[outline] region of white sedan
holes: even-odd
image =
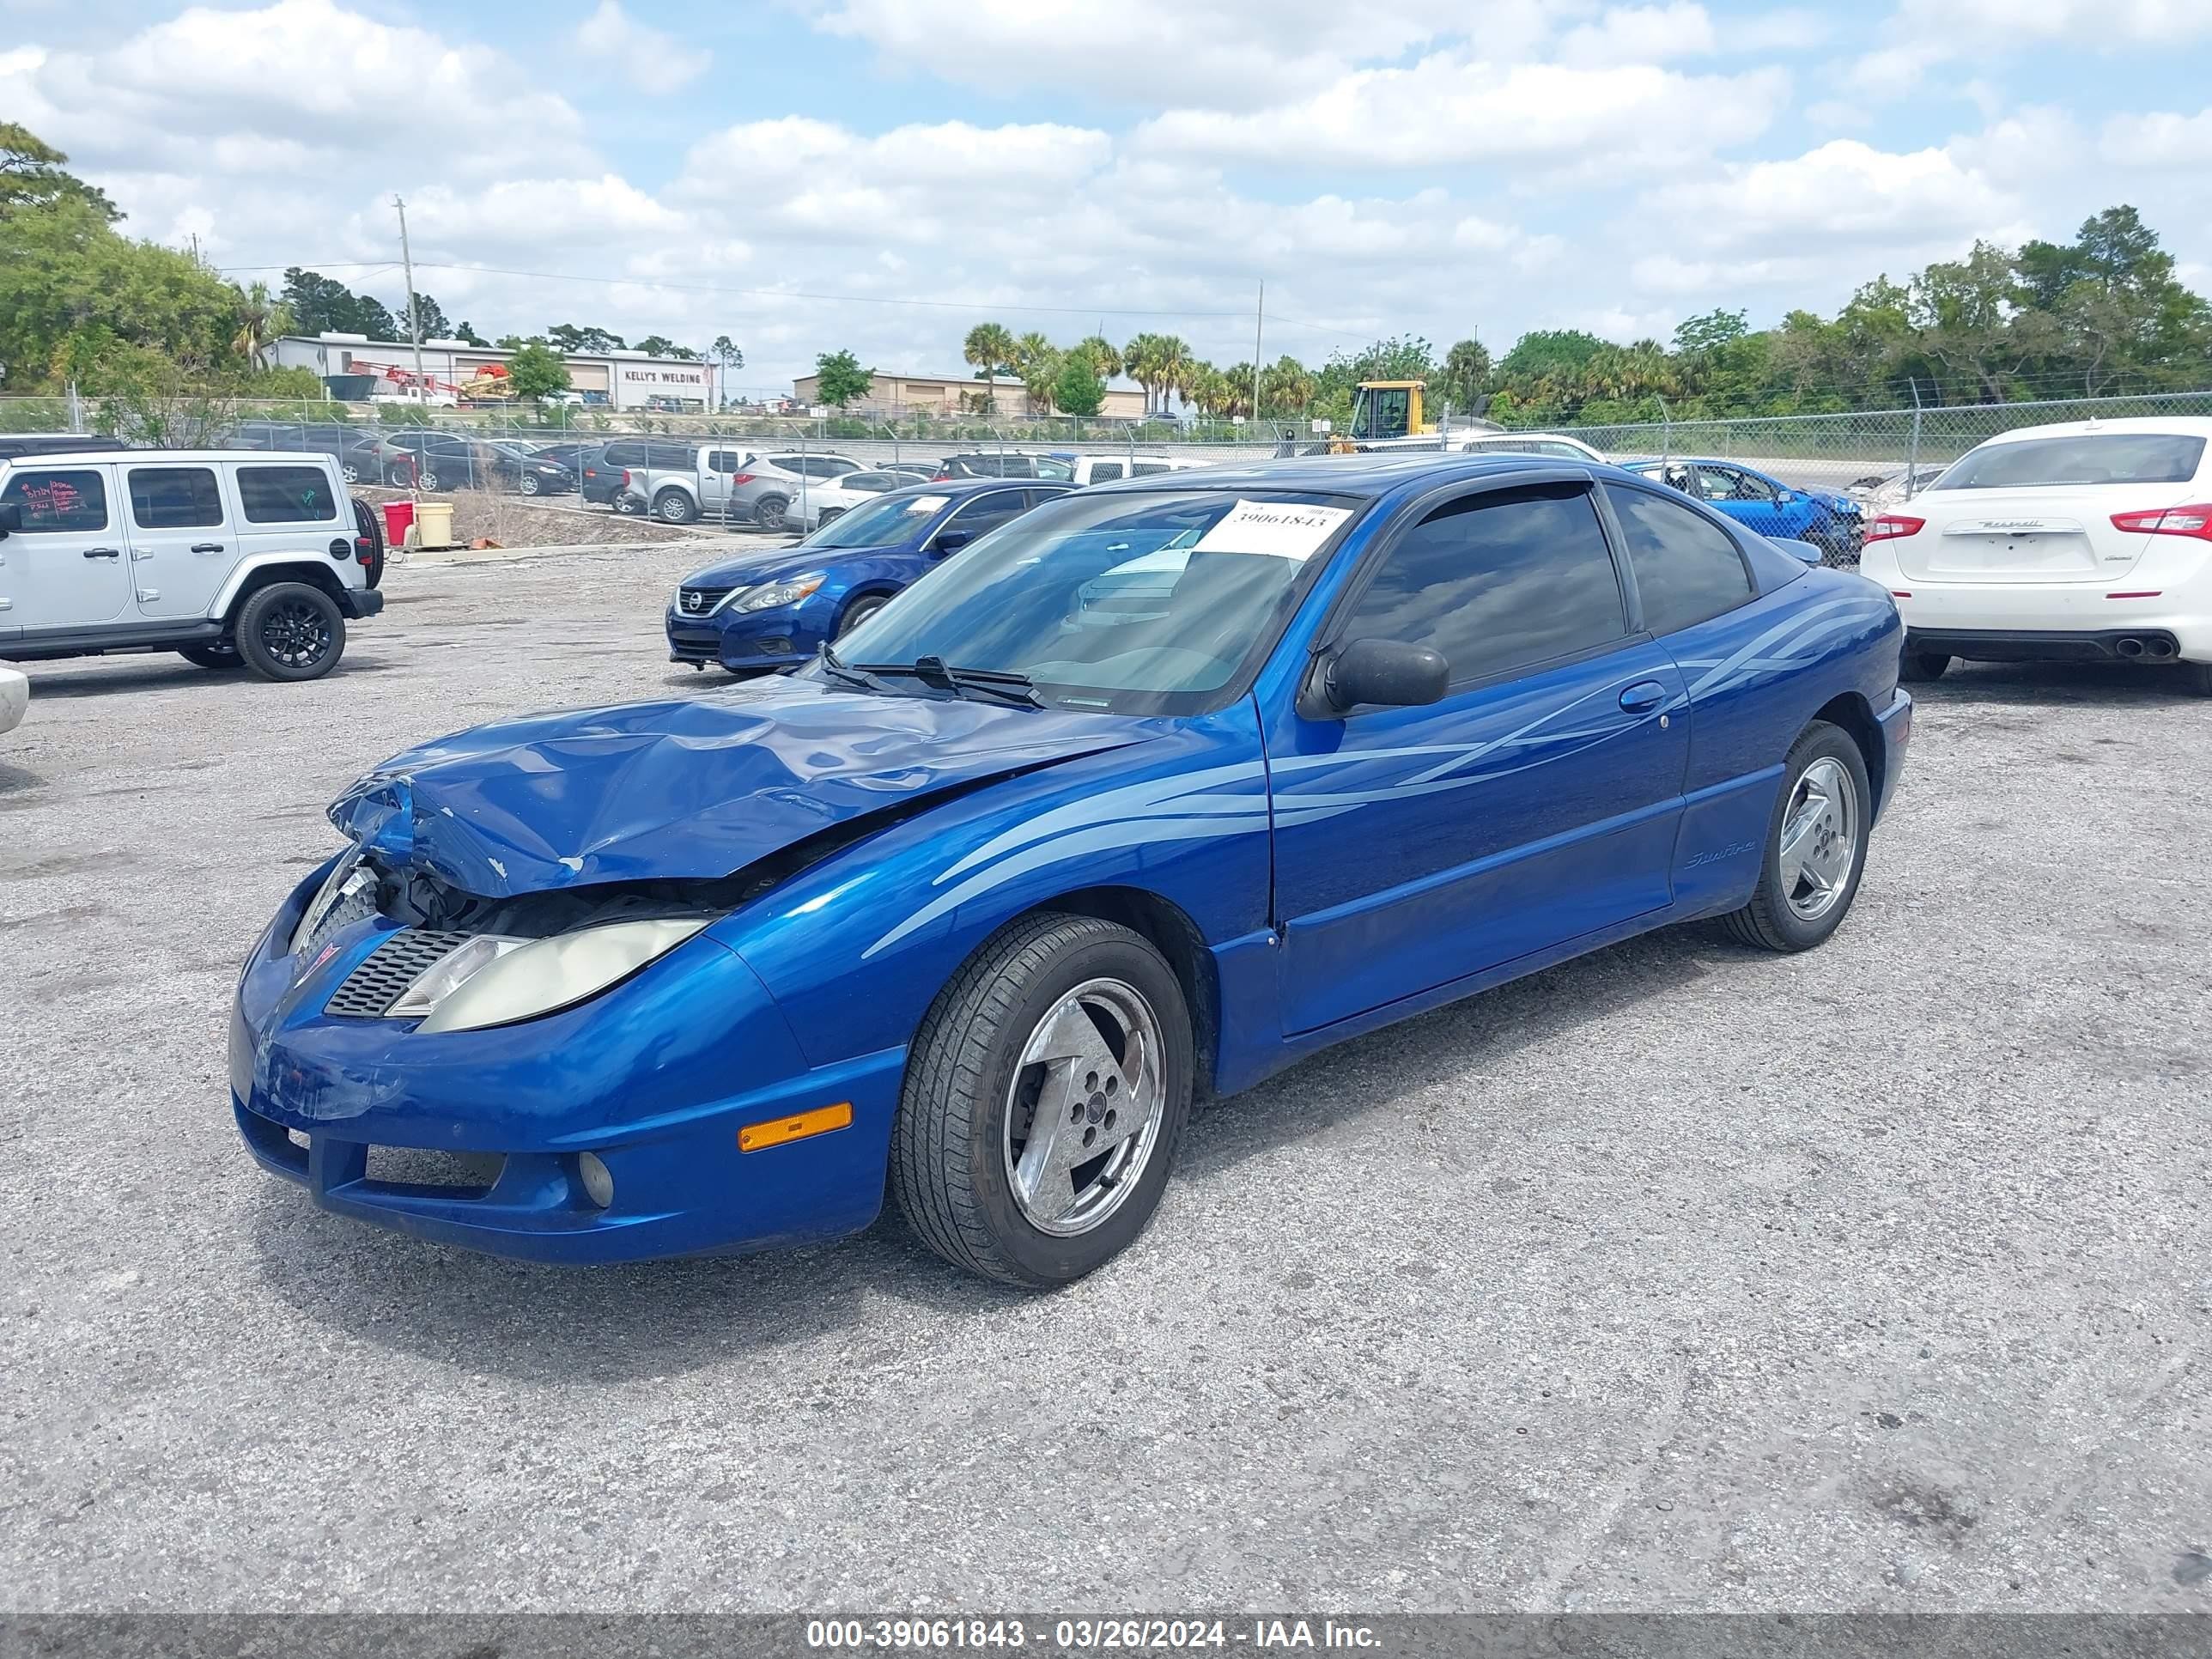
[[[1860,571],[1891,591],[1906,628],[1902,678],[1933,680],[1955,659],[1998,661],[2119,659],[2162,666],[2192,691],[2212,696],[2212,418],[2171,417],[2058,423],[2017,430],[1987,441],[1947,469],[1931,487],[1868,523]]]
[[[884,469],[848,472],[832,480],[808,480],[805,489],[795,495],[785,508],[784,526],[810,532],[854,507],[859,506],[887,491],[907,488],[927,481],[927,474],[921,470]]]
[[[19,724],[27,709],[29,692],[29,684],[27,677],[18,671],[0,664],[0,734],[11,731]]]

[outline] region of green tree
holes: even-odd
[[[544,337],[549,343],[562,352],[582,355],[599,355],[626,349],[623,337],[598,326],[582,326],[563,324],[548,327]]]
[[[424,340],[456,337],[452,331],[451,325],[441,307],[433,296],[417,290],[413,295],[414,321],[420,332],[410,335],[403,328],[402,337]],[[408,315],[404,301],[398,314],[404,319]]]
[[[108,224],[115,223],[122,216],[104,192],[65,171],[66,156],[16,123],[0,121],[0,217],[20,210],[50,206],[64,201],[75,201],[90,209]]]
[[[1077,343],[1071,351],[1085,356],[1102,382],[1108,382],[1122,371],[1122,350],[1100,335],[1092,335]]]
[[[343,284],[312,270],[288,267],[280,298],[292,314],[295,331],[311,336],[328,331],[358,333],[374,340],[395,341],[406,338],[405,331],[380,302],[370,296],[357,295]]]
[[[986,383],[986,408],[995,408],[995,380],[1000,374],[1012,373],[1017,349],[1014,337],[1003,325],[991,322],[975,325],[966,334],[963,349],[963,361],[979,372]]]
[[[468,321],[463,320],[454,326],[453,337],[473,347],[480,349],[489,349],[490,343],[483,337]]]
[[[663,336],[653,334],[637,340],[632,349],[659,357],[677,361],[690,362],[703,362],[703,355],[695,349],[679,344]]]
[[[817,395],[822,402],[841,410],[867,396],[872,386],[873,370],[862,368],[854,354],[848,349],[819,355],[817,359]]]
[[[1106,386],[1091,356],[1079,348],[1062,354],[1053,387],[1053,404],[1060,412],[1077,416],[1096,416],[1103,405]]]
[[[1024,386],[1030,414],[1049,414],[1053,410],[1061,355],[1041,332],[1030,331],[1015,341],[1014,368]]]
[[[571,375],[561,356],[547,344],[528,341],[512,351],[507,359],[509,382],[517,398],[536,404],[551,394],[569,389]]]
[[[1472,336],[1452,345],[1447,351],[1442,368],[1431,384],[1434,400],[1462,413],[1475,412],[1488,386],[1493,369],[1489,350]]]
[[[1295,418],[1305,416],[1314,399],[1316,392],[1315,376],[1296,359],[1285,354],[1261,373],[1261,417],[1274,419]]]
[[[282,301],[272,297],[265,283],[256,280],[245,289],[238,329],[231,343],[232,349],[250,366],[259,367],[270,343],[291,331],[295,324],[289,309]]]

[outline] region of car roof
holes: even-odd
[[[1991,444],[2030,441],[2043,438],[2111,434],[2148,433],[2212,439],[2212,416],[2137,416],[2040,424],[1996,434],[1982,441]]]
[[[1090,486],[1085,494],[1246,489],[1311,490],[1357,497],[1380,497],[1410,483],[1449,482],[1519,472],[1553,475],[1563,466],[1602,470],[1605,464],[1505,453],[1396,452],[1366,453],[1219,465],[1170,474],[1156,474]]]
[[[42,452],[16,456],[0,455],[0,464],[35,463],[42,467],[57,462],[97,463],[119,463],[133,465],[230,462],[266,464],[276,460],[309,462],[320,465],[335,464],[328,452],[250,449],[183,449],[128,448],[98,450]]]

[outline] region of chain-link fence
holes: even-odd
[[[493,491],[568,509],[650,514],[676,524],[704,521],[739,528],[808,528],[865,497],[840,479],[859,471],[872,489],[938,475],[1064,477],[1080,457],[1163,455],[1218,461],[1316,452],[1328,443],[1309,420],[1223,422],[1047,416],[1009,418],[901,409],[816,416],[516,407],[440,408],[331,402],[251,404],[190,397],[125,404],[68,398],[0,398],[0,432],[94,431],[136,444],[314,451],[336,456],[349,481],[370,489]],[[1910,498],[1961,454],[1998,433],[2057,422],[2141,416],[2212,416],[2212,391],[2110,398],[1553,428],[1611,459],[1650,471],[1764,533],[1812,541],[1834,562],[1855,562],[1864,520]],[[1438,447],[1456,449],[1476,436],[1493,448],[1501,434],[1462,422],[1437,434]]]

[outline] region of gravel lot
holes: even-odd
[[[365,763],[444,730],[534,708],[718,689],[662,659],[659,608],[692,554],[652,547],[507,565],[395,569],[386,616],[358,627],[341,672],[305,688],[216,678],[166,655],[38,666],[28,719],[0,748],[0,1135],[9,1169],[0,1295],[0,1607],[14,1609],[1103,1607],[2197,1609],[2212,1601],[2212,1445],[2205,1433],[2212,1279],[2204,1173],[2212,1008],[2212,708],[2118,673],[1979,668],[1927,690],[1904,795],[1878,833],[1856,915],[1827,949],[1795,960],[1745,955],[1702,929],[1654,936],[1341,1048],[1200,1117],[1162,1212],[1139,1246],[1091,1281],[1044,1300],[990,1289],[938,1262],[891,1220],[841,1246],[800,1254],[568,1273],[450,1253],[324,1215],[245,1158],[224,1098],[226,1010],[237,964],[283,890],[335,844],[320,809]]]

